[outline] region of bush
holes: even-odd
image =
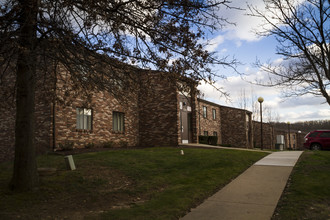
[[[66,141],[63,143],[59,143],[58,145],[60,149],[60,150],[69,151],[73,150],[74,148],[74,142],[72,141]]]
[[[216,145],[217,145],[218,137],[216,136],[199,136],[199,143],[203,144]]]
[[[199,143],[204,144],[208,144],[208,137],[210,136],[199,136]]]
[[[94,148],[94,143],[87,143],[84,147],[88,149]]]
[[[114,142],[112,141],[108,141],[103,143],[103,148],[110,148],[114,147]]]
[[[119,146],[123,148],[128,147],[128,142],[126,141],[120,141],[119,144]]]
[[[218,137],[216,136],[209,136],[208,139],[208,143],[211,145],[215,145],[216,146],[218,141]]]

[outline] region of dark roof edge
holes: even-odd
[[[228,108],[237,110],[247,112],[252,114],[252,112],[248,110],[236,108],[234,107],[225,106],[215,103],[199,98],[197,98],[198,101],[207,103],[208,104],[220,107],[221,108]]]

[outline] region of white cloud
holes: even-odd
[[[252,100],[256,99],[260,96],[263,96],[265,100],[265,104],[269,106],[278,106],[280,100],[275,97],[279,95],[279,91],[277,91],[272,88],[253,85],[243,80],[240,76],[236,75],[236,76],[227,77],[227,79],[225,80],[218,81],[213,85],[218,88],[222,88],[225,92],[229,93],[231,102],[229,102],[223,98],[219,92],[210,85],[203,83],[198,87],[204,94],[204,98],[211,101],[221,104],[228,105],[235,107],[239,107],[239,103],[242,98],[242,93],[245,93],[245,97],[248,101],[248,109],[252,109]],[[249,76],[251,77],[257,77],[256,76]]]
[[[233,7],[239,8],[241,10],[229,9],[223,9],[219,11],[220,15],[226,18],[231,22],[236,24],[235,26],[229,25],[224,29],[225,33],[225,38],[229,40],[242,40],[250,42],[253,41],[258,41],[262,38],[255,33],[263,30],[271,28],[271,25],[265,23],[263,19],[259,17],[252,16],[248,15],[252,13],[249,11],[248,5],[256,8],[266,14],[269,19],[274,23],[276,23],[276,20],[272,19],[273,15],[270,10],[265,8],[264,0],[236,0],[231,3],[232,8]],[[304,2],[306,0],[295,0],[294,2],[290,1],[290,4],[298,5]],[[276,10],[271,11],[276,14]]]
[[[290,108],[293,106],[298,107],[302,107],[318,106],[322,105],[324,102],[324,98],[322,97],[316,97],[312,95],[304,95],[306,96],[295,97],[284,99],[279,105],[280,108]],[[317,107],[315,107],[314,111],[315,110],[318,110]]]
[[[228,52],[228,49],[225,48],[223,49],[219,52],[224,53]]]
[[[255,5],[259,8],[264,8],[263,0],[251,0],[247,2],[246,0],[236,0],[231,3],[231,6],[242,9],[241,10],[229,9],[224,9],[219,11],[219,14],[227,18],[231,22],[235,23],[237,25],[229,25],[223,30],[226,32],[225,37],[229,40],[239,40],[252,41],[256,41],[260,39],[260,37],[256,35],[252,30],[259,27],[262,21],[260,18],[249,16],[246,14],[248,13],[247,4]]]
[[[225,39],[223,35],[218,35],[218,36],[212,39],[208,42],[208,44],[205,49],[210,52],[212,52],[216,50],[219,45],[223,43]]]
[[[322,109],[320,110],[319,111],[319,115],[323,117],[329,117],[330,119],[330,109]]]
[[[310,110],[302,110],[301,108],[297,107],[290,111],[281,113],[281,118],[285,121],[295,122],[300,121],[320,120],[324,120],[329,118],[330,116],[330,109],[326,109],[330,107],[326,105],[320,105],[319,108],[321,109],[317,110],[312,109]]]

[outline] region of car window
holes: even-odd
[[[316,132],[309,134],[308,138],[309,137],[315,137],[320,133],[317,132]]]
[[[330,138],[330,132],[324,132],[320,134],[320,137],[325,138]]]

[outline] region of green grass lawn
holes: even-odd
[[[277,207],[273,219],[330,219],[330,151],[305,151],[292,172],[290,179]]]
[[[12,163],[0,163],[0,219],[65,219],[99,218],[110,219],[177,219],[185,214],[192,208],[214,193],[240,174],[255,162],[268,154],[262,152],[210,149],[196,149],[190,148],[184,149],[184,155],[180,155],[180,148],[149,148],[133,150],[117,150],[73,155],[77,170],[73,171],[66,171],[63,156],[59,155],[46,155],[38,158],[38,167],[51,167],[59,169],[56,175],[41,177],[41,185],[39,191],[26,193],[13,193],[7,189],[12,171]]]

